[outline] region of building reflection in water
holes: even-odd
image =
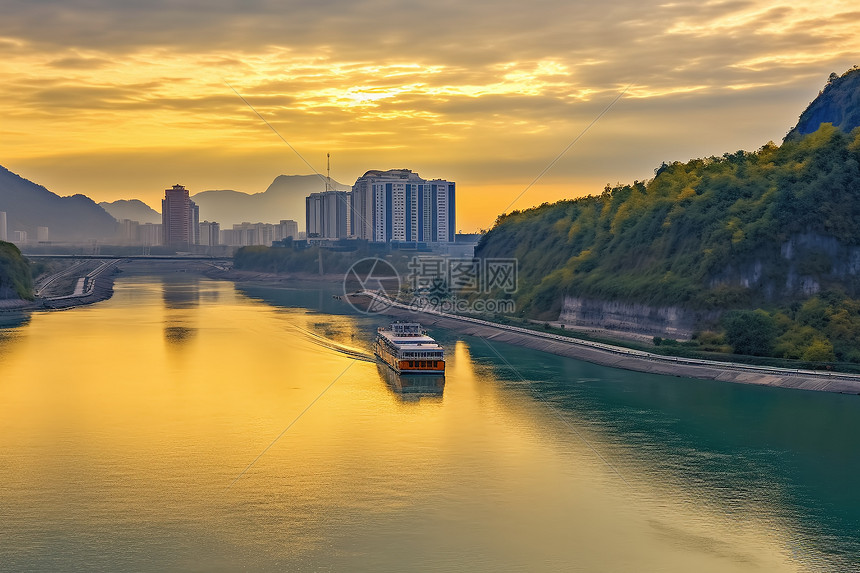
[[[166,278],[162,284],[162,297],[165,311],[164,320],[164,336],[166,341],[171,344],[182,345],[194,338],[198,330],[194,322],[194,310],[199,306],[200,296],[200,282],[198,277],[191,275],[185,275],[180,278]]]
[[[178,279],[171,277],[165,277],[163,284],[162,296],[165,308],[170,309],[182,309],[195,308],[199,305],[200,295],[200,282],[199,277],[192,275],[185,275]]]
[[[385,364],[377,363],[377,369],[381,379],[397,397],[404,401],[415,401],[427,398],[442,398],[445,382],[445,376],[436,374],[418,374],[401,376]]]

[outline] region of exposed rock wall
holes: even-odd
[[[804,298],[812,296],[829,286],[836,285],[850,296],[860,296],[860,246],[842,244],[835,237],[814,233],[795,234],[778,246],[779,250],[769,254],[752,255],[727,267],[710,279],[709,288],[726,286],[738,287],[759,293],[765,300],[782,300],[786,298]],[[695,331],[708,323],[718,320],[722,311],[697,311],[677,306],[656,307],[634,302],[598,300],[566,295],[558,321],[571,327],[590,328],[677,339],[689,339]]]
[[[814,233],[795,234],[780,245],[778,253],[774,252],[770,256],[760,255],[728,266],[710,280],[709,286],[713,288],[724,285],[748,288],[762,293],[767,300],[789,297],[807,297],[815,295],[831,283],[837,284],[851,296],[860,295],[860,246],[842,244],[835,237]]]
[[[786,136],[786,140],[798,138],[803,135],[815,132],[822,123],[830,123],[847,133],[851,132],[854,128],[860,126],[860,70],[856,66],[840,76],[832,73],[825,87],[801,115],[797,124]]]
[[[689,310],[678,306],[656,307],[638,303],[615,301],[605,301],[566,296],[563,302],[562,309],[558,320],[563,324],[576,327],[594,328],[683,340],[690,339],[697,326],[704,321],[716,320],[719,316],[719,311],[700,312]]]

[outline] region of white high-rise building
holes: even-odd
[[[118,225],[117,239],[118,237],[120,244],[127,245],[132,245],[138,243],[140,239],[140,225],[138,221],[127,219],[120,219]]]
[[[6,212],[0,211],[0,241],[8,241]]]
[[[199,224],[199,244],[207,246],[216,246],[220,244],[220,223],[205,221],[200,223]]]
[[[367,172],[357,180],[352,189],[350,236],[377,242],[401,241],[437,243],[454,241],[455,225],[455,183],[447,180],[424,180],[418,174],[406,169],[383,171],[373,170]]]
[[[349,193],[344,191],[324,191],[326,192],[313,193],[306,198],[306,230],[308,237],[314,236],[322,238],[336,239],[345,238],[349,235],[350,218]]]
[[[220,244],[230,246],[252,246],[257,245],[270,246],[275,239],[275,232],[276,226],[269,223],[256,223],[244,222],[240,224],[234,224],[231,229],[224,229],[220,230]]]
[[[298,223],[293,220],[282,220],[275,226],[274,233],[274,240],[279,241],[289,237],[297,240],[299,235],[298,228]]]
[[[146,246],[155,246],[162,245],[163,233],[162,224],[145,223],[138,226],[138,235],[141,243]]]

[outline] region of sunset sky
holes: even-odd
[[[332,177],[350,185],[367,169],[411,168],[426,178],[446,178],[458,182],[458,228],[467,232],[490,226],[499,212],[601,191],[605,184],[651,178],[659,163],[758,148],[769,140],[780,141],[833,72],[841,73],[860,62],[860,9],[856,0],[687,2],[544,0],[453,1],[337,0],[267,1],[0,0],[0,164],[62,195],[85,193],[97,201],[137,197],[157,208],[164,189],[178,181],[195,193],[212,188],[261,193],[278,174],[303,174],[311,171],[231,89],[231,85],[320,172],[325,172],[325,153],[332,153]],[[629,89],[538,183],[510,206],[535,176],[629,85]]]

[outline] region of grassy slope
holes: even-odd
[[[27,261],[21,254],[20,250],[12,243],[0,241],[0,298],[18,298],[31,300],[33,296],[33,286],[30,267]]]

